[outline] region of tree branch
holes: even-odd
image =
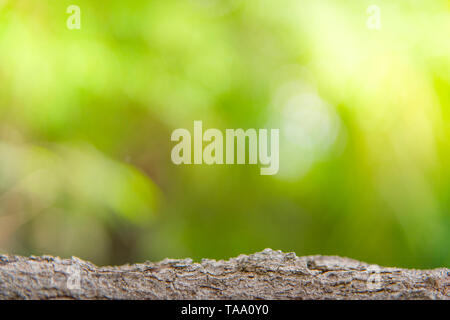
[[[118,267],[99,267],[77,258],[67,259],[46,256],[38,257],[27,257],[0,255],[0,299],[7,299],[450,299],[450,269],[416,270],[393,268],[384,268],[350,259],[333,256],[312,256],[298,257],[293,253],[285,253],[268,249],[248,256],[244,255],[225,261],[203,259],[201,263],[193,263],[191,259],[178,260],[166,259],[157,263],[148,262],[141,264],[126,265]]]

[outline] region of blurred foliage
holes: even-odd
[[[102,265],[182,256],[220,258],[257,251],[267,247],[306,254],[337,254],[379,264],[418,267],[450,266],[450,6],[448,0],[349,0],[232,0],[98,1],[0,0],[0,251],[21,254],[75,255]],[[274,176],[260,176],[257,166],[176,166],[170,161],[171,131],[177,128],[192,128],[194,120],[203,120],[204,126],[219,128],[280,128],[280,173]],[[368,30],[366,8],[373,3],[381,8],[382,30]],[[81,30],[68,30],[66,8],[73,3],[81,7]]]

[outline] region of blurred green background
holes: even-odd
[[[259,251],[267,247],[304,254],[336,254],[384,265],[425,268],[450,266],[450,4],[449,0],[350,0],[180,0],[174,1],[0,0],[0,252],[27,255],[51,254],[66,257],[74,255],[101,264],[117,264],[170,257],[223,258]],[[193,129],[193,120],[202,120],[204,128],[280,128],[280,172],[273,176],[261,176],[256,165],[176,166],[170,160],[172,130],[179,128]],[[367,6],[374,4],[381,8],[381,31],[367,28]],[[68,5],[81,7],[81,30],[69,30],[66,26]]]

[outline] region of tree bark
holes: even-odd
[[[46,256],[38,257],[27,257],[0,255],[0,299],[446,299],[450,299],[450,270],[445,268],[430,270],[415,270],[395,268],[386,268],[336,256],[312,256],[298,257],[293,253],[286,253],[267,249],[262,252],[249,255],[241,255],[228,261],[203,259],[200,263],[195,263],[190,259],[179,260],[167,259],[157,263],[146,262],[141,264],[126,265],[117,267],[99,267],[74,257],[67,259]]]

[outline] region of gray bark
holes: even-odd
[[[415,270],[395,268],[386,268],[336,256],[312,256],[298,257],[293,253],[286,253],[267,249],[262,252],[250,255],[244,255],[225,261],[219,261],[204,259],[199,263],[193,263],[191,259],[178,260],[166,259],[157,263],[150,262],[116,267],[99,267],[77,258],[67,259],[46,256],[38,257],[27,257],[0,255],[0,299],[7,299],[446,299],[450,299],[450,270],[445,268],[430,270]]]

